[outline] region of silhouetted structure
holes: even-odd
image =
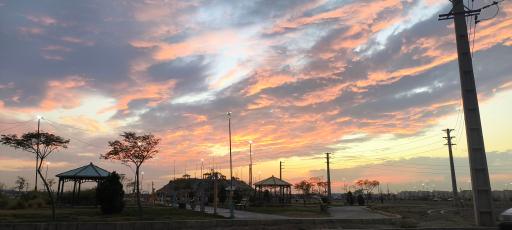
[[[59,178],[57,193],[57,201],[62,197],[65,182],[71,181],[74,183],[73,187],[72,204],[76,203],[75,202],[75,192],[76,194],[76,199],[79,200],[80,194],[81,184],[87,182],[94,182],[98,183],[106,179],[111,173],[95,165],[91,162],[90,164],[55,175]],[[76,187],[78,183],[78,188]]]
[[[292,184],[278,178],[271,176],[271,177],[255,183],[256,197],[259,201],[262,201],[272,203],[276,203],[287,204],[291,202],[291,188]]]

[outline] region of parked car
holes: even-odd
[[[512,208],[511,208],[507,210],[500,214],[500,219],[501,223],[499,225],[500,229],[504,229],[502,230],[508,229],[512,229]]]

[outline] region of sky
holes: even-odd
[[[156,188],[185,173],[199,177],[202,161],[204,172],[214,167],[229,175],[229,144],[227,112],[231,112],[233,175],[248,181],[249,141],[253,141],[254,181],[279,174],[279,160],[284,162],[283,179],[293,183],[316,176],[326,179],[325,152],[332,152],[331,167],[334,192],[339,192],[358,179],[375,179],[389,186],[391,191],[427,189],[450,190],[449,164],[443,129],[453,128],[456,171],[460,189],[468,189],[470,182],[453,21],[437,21],[437,15],[451,10],[448,0],[332,0],[178,1],[156,0],[134,1],[117,0],[111,1],[12,1],[0,0],[0,134],[20,134],[37,129],[37,115],[42,116],[41,129],[70,139],[70,147],[50,155],[48,169],[49,176],[92,162],[108,170],[114,170],[132,177],[133,171],[117,162],[99,159],[108,149],[108,141],[117,139],[125,131],[156,135],[161,141],[158,156],[143,165],[145,190],[154,182]],[[499,8],[491,7],[483,11],[477,26],[471,23],[471,45],[492,189],[512,188],[512,145],[510,141],[512,88],[512,2],[504,1]],[[0,182],[12,187],[17,176],[25,176],[33,186],[34,155],[2,146],[0,150]],[[477,0],[472,7],[478,8],[489,1]]]

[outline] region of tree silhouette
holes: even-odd
[[[110,150],[106,154],[102,154],[100,158],[105,159],[118,160],[129,167],[132,163],[135,167],[136,197],[139,215],[142,216],[142,207],[140,197],[140,184],[139,175],[141,166],[145,161],[153,158],[158,152],[157,146],[161,140],[150,134],[137,136],[135,132],[125,132],[119,136],[121,136],[122,140],[109,141]]]
[[[27,183],[25,178],[23,177],[18,176],[16,181],[15,182],[15,189],[17,189],[20,193],[25,188],[26,184]]]
[[[380,182],[376,180],[360,179],[361,180],[357,180],[355,183],[356,186],[360,187],[361,190],[366,193],[367,198],[370,198],[372,190],[379,186]]]
[[[0,139],[0,143],[17,149],[21,149],[28,152],[35,154],[39,161],[37,168],[37,173],[43,182],[49,197],[51,205],[52,215],[52,219],[55,220],[55,204],[52,191],[48,182],[41,172],[41,168],[45,159],[52,153],[62,148],[66,148],[70,141],[59,136],[50,133],[44,132],[28,132],[19,137],[15,134],[7,135],[2,135],[2,138]]]

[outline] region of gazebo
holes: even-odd
[[[291,184],[276,177],[272,176],[254,184],[255,188],[256,194],[257,199],[272,203],[281,203],[283,204],[291,202]]]
[[[72,200],[73,205],[75,201],[75,193],[77,193],[77,199],[79,199],[80,195],[81,184],[87,182],[94,182],[98,183],[102,181],[111,174],[109,172],[95,165],[91,162],[90,164],[55,175],[59,178],[57,194],[57,199],[60,199],[64,191],[64,183],[70,181],[74,182]],[[77,189],[77,183],[78,185],[78,192]]]

